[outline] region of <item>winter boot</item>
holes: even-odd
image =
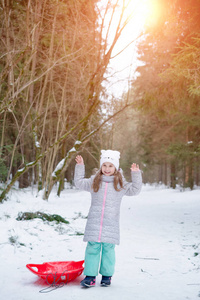
[[[111,276],[102,276],[101,285],[102,286],[106,286],[107,287],[111,285]]]
[[[96,278],[95,276],[86,276],[81,282],[80,284],[84,287],[90,288],[88,287],[93,287],[95,286]]]

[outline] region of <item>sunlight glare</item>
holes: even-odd
[[[127,4],[127,10],[126,14],[131,18],[133,19],[133,21],[139,28],[147,26],[154,26],[157,22],[159,18],[160,14],[160,5],[158,0],[129,0]]]

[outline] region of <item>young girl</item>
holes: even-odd
[[[92,197],[90,210],[89,211],[84,237],[84,241],[88,241],[85,254],[85,263],[84,274],[86,277],[81,281],[81,285],[85,287],[90,287],[95,286],[95,282],[98,272],[102,275],[101,286],[109,286],[111,283],[111,277],[113,276],[115,263],[115,245],[120,243],[119,228],[120,206],[122,198],[125,195],[131,196],[139,194],[142,186],[142,178],[139,166],[133,163],[131,167],[132,182],[128,183],[123,176],[119,164],[120,152],[111,150],[101,150],[100,169],[97,174],[87,179],[85,177],[85,168],[82,156],[78,155],[76,159],[75,175],[74,179],[76,187],[90,192]]]

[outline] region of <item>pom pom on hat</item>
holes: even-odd
[[[109,150],[101,150],[100,167],[101,169],[102,164],[106,162],[109,162],[112,163],[115,167],[117,171],[119,168],[119,167],[120,152],[119,151]]]

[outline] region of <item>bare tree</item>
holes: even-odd
[[[4,70],[1,74],[1,79],[6,83],[0,108],[4,120],[9,117],[11,123],[15,122],[14,134],[14,142],[11,153],[7,154],[10,159],[7,183],[1,195],[1,202],[14,183],[28,173],[30,181],[32,175],[40,188],[44,188],[44,199],[47,199],[55,182],[62,182],[64,174],[72,158],[99,129],[110,120],[110,116],[98,123],[97,118],[101,113],[101,103],[102,83],[105,79],[106,70],[111,59],[113,50],[130,18],[124,18],[126,6],[126,0],[122,1],[121,9],[112,41],[109,36],[114,14],[118,10],[119,1],[106,1],[104,9],[99,10],[96,1],[72,1],[68,2],[59,0],[53,2],[46,0],[27,1],[26,5],[12,6],[14,0],[8,5],[2,4],[3,19],[6,23],[1,40],[5,65]],[[2,133],[1,144],[6,143],[10,128],[6,127],[5,122]],[[111,16],[107,28],[107,33],[103,37],[103,30],[108,12]],[[22,20],[22,30],[15,27],[14,16]],[[128,105],[124,104],[117,112],[118,113]],[[18,169],[13,173],[15,163]],[[16,159],[17,154],[24,159]],[[11,171],[13,175],[10,182]],[[29,172],[34,168],[34,173]]]

